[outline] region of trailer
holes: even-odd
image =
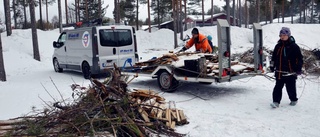
[[[260,24],[254,24],[254,45],[253,52],[254,64],[243,63],[236,61],[231,61],[231,52],[230,48],[231,44],[230,37],[230,30],[228,22],[225,20],[218,20],[218,54],[195,53],[191,52],[173,53],[164,54],[162,57],[149,60],[144,62],[140,62],[136,63],[133,67],[127,68],[121,68],[124,75],[144,76],[148,77],[157,78],[158,84],[161,90],[168,92],[175,91],[178,87],[180,82],[184,81],[193,82],[197,82],[209,84],[215,82],[219,83],[224,82],[229,82],[234,80],[241,79],[254,76],[263,73],[263,63],[262,30]]]

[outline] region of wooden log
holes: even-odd
[[[177,112],[176,114],[175,110],[171,110],[171,117],[172,115],[171,119],[174,120],[178,119],[177,118]]]
[[[148,117],[148,113],[144,110],[141,108],[140,107],[138,111],[140,112],[140,113],[145,122],[150,122],[150,119]]]
[[[180,116],[179,110],[177,109],[175,110],[177,114],[177,122],[180,122],[181,121]]]
[[[168,121],[167,123],[166,121],[166,126],[169,127],[171,127],[171,110],[170,109],[166,109],[166,118]]]
[[[171,129],[174,129],[176,124],[175,120],[174,122],[173,120],[170,126]]]
[[[181,125],[188,123],[186,118],[182,110],[179,110],[180,118],[180,122],[176,124]]]

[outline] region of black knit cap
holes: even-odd
[[[192,32],[190,33],[195,34],[199,34],[199,32],[197,28],[193,28]]]

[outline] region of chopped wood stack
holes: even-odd
[[[171,103],[168,108],[164,98],[160,97],[158,94],[151,90],[140,90],[134,89],[135,91],[130,93],[130,100],[135,103],[132,105],[137,105],[142,107],[138,109],[145,122],[150,122],[150,119],[154,119],[159,120],[165,123],[168,128],[174,129],[176,125],[183,125],[188,123],[187,119],[182,110],[176,109],[175,104],[174,107]]]

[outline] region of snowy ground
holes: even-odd
[[[177,128],[178,132],[194,137],[231,136],[240,136],[251,137],[249,136],[276,137],[286,136],[313,137],[320,136],[320,106],[320,78],[312,75],[305,78],[300,77],[297,81],[297,88],[299,100],[298,105],[293,107],[288,105],[290,103],[284,87],[282,102],[279,109],[271,109],[269,105],[272,101],[271,96],[274,82],[260,76],[224,83],[214,83],[211,85],[204,85],[196,83],[182,83],[176,92],[172,93],[160,93],[169,101],[175,101],[179,109],[183,109],[188,118],[189,124]],[[73,82],[85,86],[89,86],[89,81],[83,79],[80,73],[67,71],[63,73],[55,73],[52,66],[51,57],[53,53],[52,41],[56,40],[59,34],[57,30],[53,31],[38,31],[41,62],[35,61],[33,58],[31,35],[31,30],[14,30],[12,36],[8,37],[3,33],[1,34],[2,38],[5,68],[7,76],[7,82],[0,82],[0,119],[7,119],[17,117],[30,112],[32,107],[40,109],[47,105],[41,100],[48,102],[55,102],[47,92],[48,92],[56,99],[61,99],[60,92],[63,98],[70,100],[72,92],[70,86]],[[309,49],[320,48],[320,39],[317,37],[320,32],[320,25],[286,24],[271,24],[263,27],[264,46],[272,50],[278,39],[279,31],[282,26],[286,26],[291,28],[292,34],[301,48]],[[171,50],[177,51],[179,49],[173,49],[173,32],[169,30],[164,29],[150,34],[148,32],[138,31],[137,36],[139,54],[142,58],[142,61],[147,60],[155,56],[159,56]],[[245,51],[253,46],[253,33],[251,29],[231,27],[232,53],[239,53]],[[138,77],[128,86],[131,88],[153,89],[160,92],[156,80],[146,77]],[[213,35],[213,43],[217,45],[217,31],[216,27],[204,27],[199,29],[201,33]],[[187,30],[184,34],[190,34],[191,30]],[[59,88],[55,88],[54,84]]]

